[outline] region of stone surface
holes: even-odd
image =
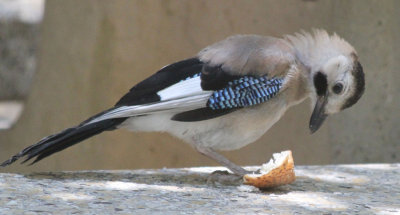
[[[5,173],[0,174],[0,214],[149,214],[255,214],[259,213],[270,214],[400,214],[400,164],[371,164],[367,165],[309,166],[296,166],[297,180],[292,184],[271,190],[261,191],[252,187],[241,185],[223,185],[207,184],[207,175],[217,168],[167,169],[156,170],[92,171],[35,173],[26,175]]]

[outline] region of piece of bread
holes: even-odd
[[[292,153],[289,149],[288,151],[284,151],[280,153],[274,153],[273,156],[268,163],[262,165],[260,170],[260,174],[248,174],[244,175],[243,180],[244,178],[244,184],[251,185],[260,188],[270,188],[292,183],[295,181],[294,163]]]

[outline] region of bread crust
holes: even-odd
[[[244,184],[251,185],[260,188],[271,188],[281,186],[287,184],[289,184],[295,181],[294,162],[291,151],[289,151],[289,152],[280,166],[274,168],[268,172],[264,174],[251,175],[249,174],[244,175],[243,180],[244,180]]]

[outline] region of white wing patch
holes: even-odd
[[[200,76],[196,77],[181,81],[162,90],[157,93],[160,97],[162,102],[163,101],[175,99],[187,97],[189,97],[193,95],[197,95],[205,93],[208,94],[208,91],[203,91],[201,87],[201,81]]]

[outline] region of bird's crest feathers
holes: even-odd
[[[320,29],[313,29],[312,33],[301,31],[292,35],[287,35],[284,37],[293,47],[295,49],[296,55],[307,67],[312,68],[319,68],[329,59],[335,56],[344,55],[350,57],[353,55],[356,55],[356,51],[350,44],[335,33],[331,35],[328,34],[327,31]]]

